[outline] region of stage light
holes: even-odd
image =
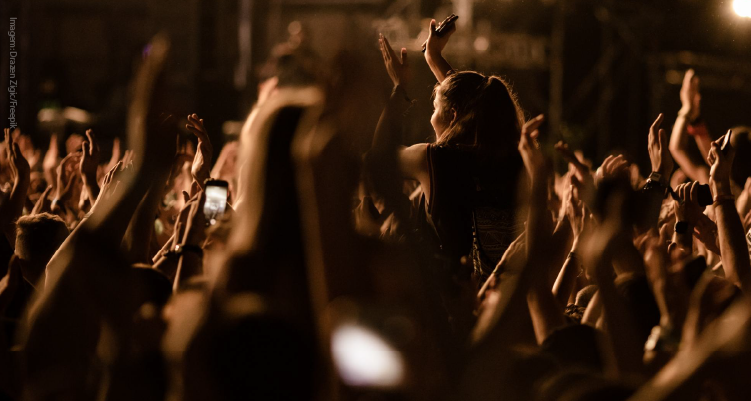
[[[751,0],[734,0],[733,5],[733,9],[738,15],[742,17],[751,18]]]
[[[334,362],[344,382],[349,385],[359,387],[394,388],[402,383],[405,372],[405,363],[400,353],[393,348],[378,334],[362,326],[350,324],[346,324],[337,328],[332,335],[332,351]]]

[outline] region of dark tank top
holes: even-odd
[[[509,245],[523,230],[523,224],[516,216],[517,191],[519,179],[524,169],[521,156],[516,149],[511,149],[502,157],[481,157],[473,150],[447,145],[430,144],[427,149],[427,155],[430,179],[430,194],[425,194],[428,198],[427,213],[438,237],[441,253],[459,269],[461,256],[472,257],[475,273],[484,278],[491,273]]]

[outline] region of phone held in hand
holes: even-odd
[[[441,37],[445,34],[454,26],[458,16],[452,13],[447,17],[437,26],[433,32],[436,36]],[[426,51],[427,42],[423,43],[422,52]]]
[[[435,34],[440,37],[450,30],[455,23],[458,18],[458,16],[453,13],[447,17],[436,27]]]
[[[204,213],[206,220],[210,225],[214,225],[224,214],[227,202],[228,194],[228,185],[227,181],[219,180],[207,180],[205,184],[205,196]]]

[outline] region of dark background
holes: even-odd
[[[19,50],[19,125],[43,148],[50,133],[36,122],[40,108],[78,107],[97,115],[95,127],[104,140],[123,135],[129,81],[148,39],[159,30],[168,32],[172,40],[172,56],[168,71],[168,87],[174,114],[200,113],[217,143],[225,140],[221,124],[228,120],[243,120],[255,100],[259,67],[268,57],[274,45],[287,40],[289,23],[300,20],[309,44],[327,63],[341,63],[344,79],[351,79],[361,107],[354,108],[360,129],[352,129],[352,144],[364,151],[390,86],[377,49],[376,35],[380,31],[390,37],[395,47],[407,46],[418,78],[409,92],[421,102],[406,139],[410,143],[430,138],[430,92],[433,82],[417,48],[417,38],[429,17],[439,19],[456,10],[462,24],[446,53],[455,68],[470,68],[507,77],[513,84],[529,116],[544,112],[549,118],[548,139],[564,138],[599,163],[612,148],[623,152],[642,165],[642,173],[647,173],[646,135],[649,126],[659,112],[666,112],[668,125],[680,106],[678,93],[684,70],[693,66],[702,78],[703,112],[714,137],[735,124],[750,124],[751,78],[751,20],[736,16],[729,0],[483,0],[477,1],[411,0],[3,0],[1,20],[6,31],[9,16],[18,16]],[[2,40],[2,82],[7,82],[7,37]],[[487,37],[489,45],[485,51],[475,49],[477,37]],[[7,126],[7,95],[1,98],[3,120]],[[65,133],[80,132],[86,127],[67,124]]]

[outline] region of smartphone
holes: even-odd
[[[225,211],[228,195],[228,185],[227,181],[219,180],[207,180],[205,183],[205,195],[204,214],[208,224],[213,225],[221,218]]]
[[[458,18],[458,16],[452,13],[452,14],[445,18],[435,29],[434,34],[440,37],[447,33],[455,23]],[[422,45],[422,52],[425,53],[426,49],[427,42]]]
[[[726,134],[721,147],[721,151],[726,155],[729,150],[730,139],[732,135],[732,130],[728,130],[728,133]]]
[[[439,37],[442,36],[451,29],[451,28],[455,23],[458,18],[459,17],[452,13],[452,14],[445,18],[436,28],[435,32]]]

